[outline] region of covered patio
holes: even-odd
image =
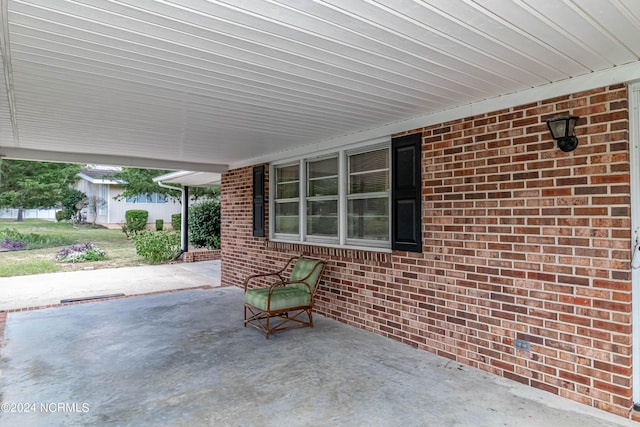
[[[640,264],[640,2],[633,0],[528,0],[268,1],[190,0],[146,1],[0,0],[0,159],[87,163],[176,170],[176,179],[220,175],[222,204],[221,285],[238,285],[247,274],[265,270],[300,252],[329,260],[317,313],[382,336],[355,335],[365,342],[349,357],[350,344],[327,333],[340,325],[293,333],[266,343],[244,330],[236,332],[235,311],[213,323],[212,304],[189,303],[189,317],[173,317],[156,343],[117,368],[139,367],[128,378],[148,392],[148,416],[172,416],[180,423],[184,396],[201,396],[203,419],[215,422],[214,414],[234,415],[233,424],[252,424],[248,414],[264,413],[264,421],[290,414],[323,422],[317,413],[333,414],[337,423],[356,422],[356,412],[410,425],[405,417],[421,414],[413,423],[466,424],[452,417],[468,414],[474,426],[481,420],[522,424],[530,419],[521,415],[539,401],[507,397],[522,384],[584,404],[582,414],[596,408],[640,421]],[[99,342],[112,336],[115,341],[92,352],[60,352],[61,371],[83,373],[73,385],[95,376],[106,394],[94,398],[105,405],[125,401],[124,409],[115,406],[103,416],[127,416],[138,393],[118,390],[113,370],[104,376],[78,369],[98,369],[105,348],[122,353],[139,348],[117,340],[135,335],[141,318],[111,309],[115,314],[85,333]],[[8,388],[2,399],[24,399],[14,380],[58,371],[18,366],[14,346],[21,342],[39,352],[41,341],[69,345],[76,337],[63,328],[61,338],[21,341],[37,330],[17,330],[30,317],[82,314],[83,307],[10,315],[1,379]],[[222,366],[250,385],[241,392],[210,383],[164,394],[143,384],[163,384],[167,367],[199,373],[197,381],[210,381]],[[447,358],[442,382],[414,375],[422,364],[404,356],[409,353],[422,360],[438,360],[427,351]],[[491,378],[488,393],[475,391],[473,367],[514,382]],[[572,144],[557,144],[546,124],[560,118]],[[151,319],[186,307],[177,302],[140,310]],[[301,405],[297,399],[310,381],[319,386]],[[296,378],[292,383],[281,378],[285,359]],[[338,371],[343,359],[369,362]],[[235,338],[252,337],[233,354]],[[217,297],[239,298],[236,290],[223,290]],[[314,183],[326,184],[327,193],[311,191]],[[217,349],[217,333],[232,341]],[[507,405],[479,404],[479,396]],[[445,373],[465,374],[451,384]],[[173,357],[190,363],[167,366]],[[588,425],[589,419],[576,415],[577,424]],[[184,341],[199,330],[205,336]]]
[[[631,421],[519,384],[317,315],[315,328],[284,332],[266,340],[258,330],[242,327],[242,291],[234,286],[207,290],[201,289],[13,313],[7,319],[0,386],[3,397],[2,425],[107,425],[326,426],[527,426],[592,427],[633,425]]]

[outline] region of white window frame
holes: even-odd
[[[103,216],[108,214],[108,201],[109,197],[108,193],[109,187],[105,184],[99,184],[99,188],[98,209],[98,214]]]
[[[275,177],[277,168],[299,164],[299,233],[295,235],[275,233],[275,206],[276,184],[275,180],[270,180],[269,189],[269,220],[270,240],[284,242],[293,242],[311,245],[365,250],[383,252],[391,252],[391,191],[392,185],[390,181],[388,194],[389,235],[388,241],[356,239],[347,239],[348,168],[348,156],[361,153],[387,148],[391,158],[391,138],[384,138],[374,141],[369,141],[344,147],[329,149],[303,156],[285,159],[270,164],[270,176]],[[338,238],[325,238],[318,236],[307,236],[307,176],[306,164],[310,161],[315,161],[338,156],[338,188]],[[391,163],[389,163],[389,179],[391,182]]]
[[[341,232],[340,228],[341,222],[341,212],[343,204],[341,198],[342,165],[341,152],[322,156],[302,159],[305,165],[305,172],[304,181],[301,180],[301,186],[304,186],[305,193],[304,206],[304,223],[305,225],[304,232],[307,242],[316,243],[332,244],[335,245],[340,243],[340,238]],[[337,207],[337,214],[338,228],[336,237],[316,235],[308,235],[307,232],[308,201],[327,201],[336,199]],[[316,196],[314,197],[308,196],[308,186],[310,180],[308,174],[309,173],[307,165],[310,163],[336,158],[337,162],[338,194],[335,196]]]
[[[392,225],[391,220],[391,148],[390,144],[381,144],[359,149],[349,150],[344,153],[344,190],[341,194],[345,197],[343,204],[344,208],[342,225],[344,223],[344,236],[346,245],[356,245],[361,246],[363,245],[377,247],[391,248],[391,229]],[[349,239],[347,227],[348,225],[348,203],[350,199],[354,199],[379,198],[385,194],[388,200],[387,207],[387,216],[389,220],[388,224],[387,241],[360,239]],[[385,192],[367,193],[367,195],[358,197],[349,194],[349,178],[350,174],[348,156],[355,155],[380,150],[385,148],[387,149],[389,177],[388,190]]]
[[[300,163],[300,161],[283,163],[276,166],[270,164],[270,177],[274,177],[273,181],[270,180],[269,194],[270,206],[269,210],[270,214],[270,238],[273,240],[284,240],[282,241],[298,240],[300,234],[304,231],[300,228],[302,225],[301,216],[303,212],[302,209],[302,199],[303,195],[302,190],[300,187],[300,182],[304,179],[302,173],[305,172]],[[298,184],[299,190],[297,199],[298,203],[298,214],[299,230],[298,234],[275,233],[276,201],[276,190],[277,186],[276,169],[292,166],[297,165],[299,166],[298,175]],[[291,198],[287,199],[282,199],[283,203],[291,202],[296,200],[296,198]]]
[[[157,193],[150,193],[149,197],[145,194],[138,194],[134,196],[129,196],[125,198],[125,203],[130,204],[163,204],[168,203],[168,198],[165,194]],[[138,199],[141,195],[145,196],[145,201],[138,201]],[[163,201],[159,201],[160,197],[165,199]]]

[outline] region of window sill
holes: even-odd
[[[324,257],[348,258],[351,260],[359,260],[372,261],[380,263],[386,263],[391,262],[392,249],[388,248],[365,247],[357,246],[342,246],[309,242],[303,242],[279,239],[272,239],[266,241],[268,249],[272,249],[300,253]]]

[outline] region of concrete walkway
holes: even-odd
[[[53,425],[292,426],[450,426],[579,427],[632,426],[630,421],[411,347],[317,315],[314,327],[278,333],[267,340],[259,330],[242,327],[242,289],[233,287],[181,291],[13,313],[7,315],[0,382],[3,409],[0,413],[0,425],[49,426]]]
[[[116,294],[135,295],[155,292],[206,286],[220,286],[220,261],[202,261],[204,262],[166,264],[154,266],[146,266],[67,272],[0,278],[0,311],[4,311],[33,307],[40,307],[59,303],[64,299],[85,298]]]

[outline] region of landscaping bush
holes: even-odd
[[[135,234],[141,231],[146,227],[148,218],[148,210],[127,210],[125,213],[126,226],[129,233]]]
[[[140,256],[150,263],[155,264],[174,259],[179,252],[180,246],[180,237],[178,233],[173,231],[157,231],[155,232],[148,230],[139,233],[133,236],[136,252]]]
[[[23,250],[25,248],[26,244],[23,240],[19,240],[13,239],[6,237],[5,237],[0,240],[0,248],[5,249],[11,251]]]
[[[25,236],[17,230],[13,228],[8,228],[0,230],[0,248],[10,251],[17,251],[25,249],[27,244]]]
[[[56,261],[61,262],[75,262],[98,261],[106,259],[106,253],[101,249],[89,242],[82,245],[73,245],[69,248],[66,248],[59,251],[56,256]]]
[[[175,231],[180,231],[181,229],[181,214],[172,214],[171,217],[171,221],[172,229]]]
[[[55,216],[57,223],[69,218],[65,218],[65,214],[64,210],[59,210],[55,212]]]
[[[189,241],[196,247],[205,247],[209,249],[220,249],[220,205],[218,199],[208,199],[195,204],[189,208]]]
[[[54,235],[43,235],[32,233],[24,234],[13,228],[8,228],[4,229],[0,229],[0,248],[12,251],[27,249],[34,249],[47,247],[64,245],[70,243],[70,239],[66,236]]]
[[[24,240],[24,238],[23,234],[18,231],[17,229],[13,228],[7,228],[3,229],[0,229],[0,239],[19,240]]]
[[[164,223],[163,219],[156,219],[155,222],[155,227],[156,231],[162,231],[164,227]]]
[[[82,209],[87,198],[86,194],[78,190],[74,189],[69,189],[64,196],[62,202],[63,211],[62,216],[66,219],[78,218],[79,213]]]

